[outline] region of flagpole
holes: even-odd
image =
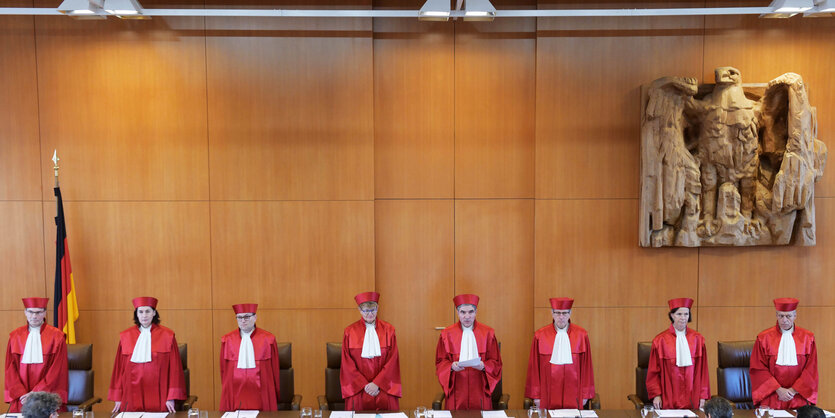
[[[52,159],[53,163],[54,163],[53,167],[54,173],[54,188],[60,187],[59,186],[59,172],[60,166],[59,168],[58,161],[60,160],[57,156],[57,149],[55,149],[54,152]],[[56,216],[58,216],[57,210],[58,211],[57,205],[56,207]]]

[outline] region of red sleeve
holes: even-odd
[[[176,337],[172,334],[168,370],[168,384],[169,382],[167,400],[186,400],[186,394],[185,381],[183,369]]]
[[[280,361],[278,353],[277,343],[274,337],[270,343],[271,353],[271,365],[275,389],[274,397],[275,396],[276,403],[278,403],[280,399]]]
[[[710,387],[708,369],[708,360],[704,337],[700,338],[701,342],[701,348],[702,356],[700,356],[699,365],[700,369],[699,373],[701,378],[700,387],[700,399],[710,399]]]
[[[498,348],[498,344],[494,333],[490,331],[488,338],[486,348],[486,358],[482,360],[484,364],[484,369],[487,380],[487,387],[484,388],[487,395],[490,396],[501,378],[502,362]]]
[[[810,335],[811,345],[809,353],[805,365],[801,374],[792,386],[806,401],[813,404],[817,403],[818,381],[817,352],[814,336]]]
[[[363,390],[369,382],[365,378],[359,371],[354,358],[350,354],[349,342],[350,340],[350,331],[351,325],[344,332],[342,347],[341,358],[340,381],[343,398],[347,398],[356,394]]]
[[[580,379],[581,395],[583,399],[594,399],[595,391],[592,358],[590,341],[587,333],[584,333],[584,342],[586,350],[581,356],[581,363],[580,365],[581,375]]]
[[[752,398],[754,405],[758,405],[765,399],[781,387],[780,385],[771,373],[768,362],[769,358],[764,346],[768,342],[763,340],[767,339],[767,335],[762,335],[762,337],[758,336],[753,347],[750,362],[750,367],[749,371],[752,391]]]
[[[449,397],[452,385],[452,373],[451,366],[453,362],[450,358],[449,351],[444,343],[445,341],[446,332],[442,331],[438,343],[436,350],[436,374],[443,391],[446,397]]]
[[[15,337],[14,331],[10,336],[8,340],[5,367],[5,389],[4,394],[5,402],[10,403],[28,393],[22,383],[20,378],[19,363],[19,359],[12,352],[12,347]]]
[[[525,396],[532,399],[541,399],[540,377],[539,375],[540,367],[540,362],[538,350],[538,339],[536,334],[535,334],[532,342],[530,351],[525,390]]]
[[[380,389],[389,394],[396,397],[402,397],[402,391],[399,364],[399,354],[396,340],[396,336],[393,327],[386,330],[391,336],[390,345],[387,356],[382,368],[373,381]]]
[[[110,383],[110,387],[108,393],[108,399],[114,401],[118,402],[122,400],[122,395],[123,391],[121,386],[122,382],[122,378],[124,371],[124,365],[122,351],[122,342],[120,337],[120,341],[117,350]]]
[[[44,391],[56,393],[61,397],[63,403],[66,404],[68,392],[68,368],[67,347],[63,332],[59,332],[52,335],[51,340],[51,344],[58,348],[51,354],[49,363],[44,365],[46,372],[43,376],[43,379],[36,384],[32,391]]]
[[[661,362],[658,345],[661,338],[656,337],[652,343],[648,366],[646,381],[646,386],[648,397],[650,400],[662,394],[661,385],[661,379],[660,375],[661,371]]]

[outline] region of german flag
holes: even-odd
[[[54,302],[54,317],[55,326],[66,334],[67,343],[72,344],[76,343],[75,322],[79,315],[75,289],[72,274],[61,191],[59,187],[54,187],[54,193],[57,199],[57,215],[55,219],[57,229]]]

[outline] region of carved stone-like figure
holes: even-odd
[[[699,85],[691,78],[665,77],[654,81],[646,90],[642,112],[642,132],[640,245],[647,246],[785,245],[789,244],[814,245],[814,183],[822,177],[826,156],[826,145],[817,139],[815,109],[809,105],[805,87],[799,74],[787,73],[769,82],[766,89],[760,85],[745,86],[741,82],[740,72],[732,67],[720,67],[715,70],[715,85]]]

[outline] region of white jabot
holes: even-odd
[[[251,339],[251,335],[254,329],[247,333],[242,331],[240,332],[241,338],[241,342],[239,348],[237,368],[240,369],[250,369],[255,368],[254,347]]]
[[[553,346],[550,363],[556,365],[573,364],[570,342],[567,332],[568,327],[561,329],[557,329]]]
[[[794,366],[798,365],[797,360],[796,347],[793,335],[794,327],[786,331],[781,329],[780,328],[782,334],[777,357],[776,364],[783,366]]]
[[[474,359],[479,357],[477,343],[473,331],[473,327],[468,328],[462,326],[463,331],[461,341],[461,348],[458,361],[460,362],[469,360]]]
[[[381,349],[378,335],[376,331],[376,324],[365,323],[366,327],[363,344],[361,355],[362,358],[373,358],[381,356]]]
[[[140,334],[135,345],[130,361],[134,363],[146,363],[151,361],[151,327],[147,328],[140,326]]]
[[[24,364],[38,364],[43,363],[43,355],[40,331],[40,327],[29,327],[29,332],[21,361]]]
[[[693,365],[691,356],[690,349],[686,336],[686,329],[683,331],[679,331],[674,328],[676,333],[676,365],[679,367],[685,367]]]

